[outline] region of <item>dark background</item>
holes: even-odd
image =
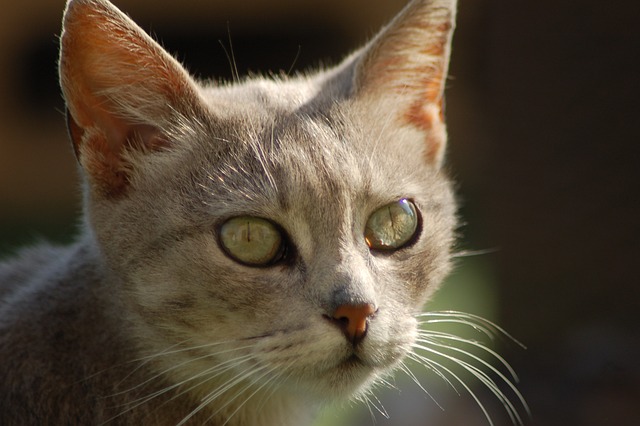
[[[528,346],[527,351],[509,350],[507,356],[521,376],[521,389],[532,408],[534,425],[637,425],[640,408],[640,282],[637,265],[640,261],[639,227],[640,105],[640,3],[633,1],[517,1],[461,0],[447,104],[450,137],[449,168],[458,181],[464,221],[462,248],[498,250],[484,258],[495,272],[498,302],[497,321]],[[0,24],[0,252],[10,252],[20,245],[42,237],[66,242],[73,236],[79,205],[75,161],[66,137],[55,68],[62,1],[27,0],[3,4]],[[121,0],[115,3],[156,36],[198,76],[230,79],[229,42],[230,38],[239,72],[302,69],[322,62],[333,63],[377,31],[405,1],[338,0],[208,1],[184,0],[180,2]]]

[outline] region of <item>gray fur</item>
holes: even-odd
[[[425,16],[422,30],[446,44],[443,58],[430,58],[445,75],[451,30],[433,35],[432,11],[452,26],[456,1],[414,0],[407,12],[370,44],[334,69],[281,80],[252,79],[230,86],[206,87],[190,79],[177,63],[162,52],[156,59],[184,82],[185,97],[170,96],[159,83],[134,82],[125,87],[92,75],[95,92],[115,124],[106,130],[102,116],[86,114],[85,91],[73,76],[79,53],[72,50],[74,12],[85,6],[107,11],[120,26],[133,26],[104,0],[73,0],[68,5],[61,63],[61,82],[70,113],[72,135],[86,182],[84,232],[70,247],[30,249],[0,267],[1,290],[0,321],[0,424],[176,424],[193,413],[192,424],[299,425],[310,422],[316,407],[332,401],[356,396],[401,363],[417,336],[415,316],[447,273],[455,223],[455,208],[450,183],[441,170],[443,139],[435,160],[426,155],[432,134],[403,120],[401,113],[422,97],[424,75],[408,75],[385,88],[383,75],[366,75],[383,57],[396,55],[399,63],[413,51],[385,51],[418,10]],[[262,269],[234,263],[219,247],[216,231],[223,221],[242,214],[270,219],[284,229],[293,248],[285,262]],[[363,241],[366,219],[378,208],[403,197],[413,200],[422,218],[420,236],[412,245],[388,254],[372,253]],[[324,319],[340,304],[370,302],[379,308],[362,343],[354,348],[335,326]],[[92,145],[92,138],[103,138],[116,160],[109,160]],[[102,58],[107,73],[122,72],[114,58]],[[361,361],[355,365],[343,362],[354,353]],[[230,383],[227,390],[214,398],[215,392]],[[212,401],[198,409],[203,397]],[[421,42],[413,39],[406,49]],[[118,189],[108,188],[117,179]]]

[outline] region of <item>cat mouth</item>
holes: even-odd
[[[373,367],[359,356],[357,354],[353,353],[341,361],[336,365],[337,369],[346,372],[352,372],[372,369]]]
[[[360,367],[367,366],[364,362],[359,356],[354,353],[344,360],[341,364],[344,368]]]

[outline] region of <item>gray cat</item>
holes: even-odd
[[[443,93],[455,15],[455,0],[415,0],[373,40],[334,68],[295,77],[255,78],[231,85],[202,85],[190,77],[180,64],[107,0],[69,0],[64,16],[59,67],[71,138],[84,180],[84,218],[82,235],[69,247],[41,246],[25,250],[18,258],[0,266],[0,423],[6,425],[41,424],[126,424],[303,425],[311,422],[319,406],[341,399],[367,398],[367,391],[410,356],[437,370],[439,366],[413,350],[429,344],[428,336],[418,331],[421,309],[449,270],[456,218],[451,184],[441,170],[446,139],[443,117]],[[455,314],[440,314],[442,320],[459,320]]]

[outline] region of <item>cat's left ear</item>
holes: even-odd
[[[393,124],[420,134],[424,139],[426,161],[439,167],[442,161],[447,137],[444,121],[444,87],[447,73],[456,12],[456,0],[414,0],[385,28],[366,46],[356,54],[352,77],[352,96],[358,99],[364,99],[377,107],[371,110],[372,114],[392,114]]]
[[[173,144],[167,130],[182,117],[195,115],[202,111],[204,103],[200,98],[196,84],[181,65],[127,16],[121,12],[107,0],[68,0],[64,16],[59,67],[61,88],[66,102],[68,125],[76,155],[89,178],[91,188],[105,197],[122,196],[127,191],[133,166],[128,157],[139,156],[168,148]]]

